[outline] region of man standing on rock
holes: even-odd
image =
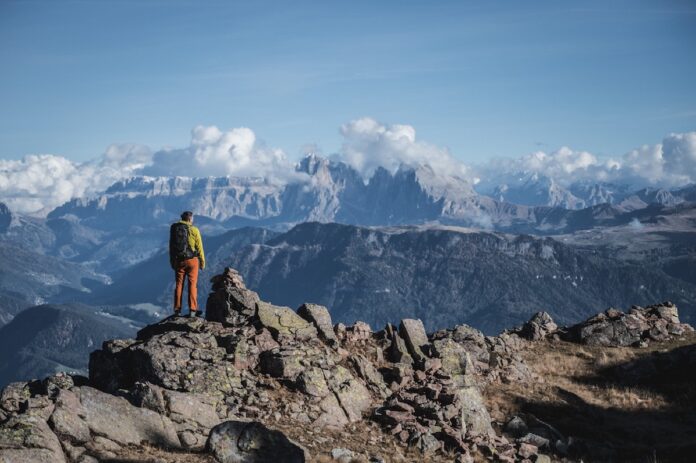
[[[182,305],[184,278],[188,279],[188,303],[190,311],[189,316],[202,316],[202,312],[198,310],[197,295],[197,282],[199,266],[201,270],[205,268],[205,259],[201,235],[199,229],[193,225],[193,212],[186,211],[181,214],[181,220],[171,225],[170,232],[169,253],[171,266],[175,272],[174,315],[180,317]]]

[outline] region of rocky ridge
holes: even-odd
[[[512,332],[528,340],[540,340],[551,336],[555,338],[592,346],[615,347],[623,347],[627,346],[644,347],[649,343],[666,341],[675,336],[680,336],[694,331],[690,325],[680,321],[677,307],[670,300],[662,303],[646,307],[632,306],[627,313],[611,308],[575,325],[559,328],[548,313],[544,312],[537,313],[521,327]]]
[[[90,462],[114,459],[145,444],[177,452],[212,456],[218,461],[303,461],[319,457],[342,461],[404,461],[426,458],[433,461],[548,461],[545,451],[563,455],[572,452],[571,441],[540,420],[527,417],[524,427],[508,424],[506,438],[492,421],[482,395],[482,387],[499,382],[528,382],[536,379],[520,356],[529,337],[524,330],[491,337],[465,325],[427,335],[421,320],[409,319],[375,332],[366,323],[333,326],[328,308],[306,303],[296,311],[261,301],[257,294],[247,289],[238,272],[229,268],[213,279],[204,320],[196,318],[169,318],[138,331],[136,339],[110,340],[90,356],[89,378],[61,374],[38,381],[10,384],[0,395],[0,461]],[[662,325],[667,316],[671,321],[665,326],[667,337],[676,334],[675,326],[689,329],[678,321],[676,310],[664,305],[645,309],[646,324]],[[550,318],[538,317],[530,322],[544,327],[535,331],[551,337],[558,333]]]

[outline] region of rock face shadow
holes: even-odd
[[[598,369],[595,374],[575,377],[575,381],[585,384],[598,391],[615,391],[626,398],[625,406],[620,408],[591,403],[571,391],[557,387],[554,394],[561,400],[551,401],[529,401],[520,404],[521,410],[552,422],[565,436],[573,436],[573,442],[569,449],[572,456],[588,458],[592,461],[608,461],[645,462],[649,461],[692,462],[696,451],[696,345],[692,344],[654,353],[628,361]]]

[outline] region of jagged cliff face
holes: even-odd
[[[597,181],[579,181],[564,186],[551,177],[536,173],[520,172],[515,174],[505,175],[499,178],[486,179],[476,188],[480,193],[488,195],[499,201],[530,206],[538,206],[559,207],[570,210],[577,210],[602,204],[616,205],[624,210],[633,210],[643,208],[650,204],[657,204],[665,206],[674,206],[681,203],[694,200],[695,187],[692,185],[671,190],[667,188],[654,187],[642,188],[624,184],[616,184]]]
[[[282,461],[343,461],[349,459],[380,461],[549,461],[547,455],[572,460],[604,458],[613,460],[651,455],[651,447],[639,442],[632,446],[608,444],[609,438],[596,440],[566,435],[566,421],[552,414],[537,416],[528,412],[503,417],[497,391],[516,387],[539,393],[551,377],[542,377],[531,353],[572,351],[572,345],[586,346],[585,359],[600,346],[636,346],[636,350],[669,342],[693,343],[691,327],[680,322],[677,309],[672,303],[632,308],[628,314],[612,309],[570,328],[558,327],[548,314],[538,314],[518,330],[490,338],[466,325],[427,334],[420,319],[405,319],[376,332],[364,322],[333,325],[327,307],[304,303],[297,311],[267,303],[245,287],[241,276],[231,268],[214,278],[214,286],[206,305],[206,318],[169,318],[140,330],[135,338],[108,341],[90,355],[89,378],[60,374],[37,381],[11,384],[0,393],[0,461],[75,462],[128,459],[138,461],[150,456],[165,461]],[[688,446],[659,441],[659,453],[670,458],[688,454]],[[669,359],[689,367],[693,362],[692,346]],[[672,436],[687,436],[694,426],[687,423],[682,431],[671,429]],[[632,363],[630,373],[641,378],[645,371]],[[560,430],[553,425],[558,418],[565,426]],[[660,418],[658,432],[667,432]]]
[[[310,155],[299,164],[293,178],[289,182],[277,183],[261,179],[241,178],[163,178],[139,177],[117,183],[96,198],[74,200],[54,210],[48,217],[77,216],[89,225],[101,229],[121,228],[175,218],[182,210],[191,209],[202,216],[231,224],[287,225],[305,221],[338,222],[370,224],[401,224],[448,218],[453,220],[466,221],[480,213],[481,206],[476,199],[477,195],[467,181],[458,177],[437,175],[427,166],[412,168],[403,167],[393,174],[381,168],[366,182],[354,169],[343,163],[331,161]]]

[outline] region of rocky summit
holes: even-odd
[[[679,322],[677,308],[670,304],[633,309],[627,314],[610,310],[576,327],[559,328],[547,314],[539,314],[521,328],[491,338],[466,324],[428,334],[420,320],[406,319],[375,332],[367,323],[333,325],[328,308],[307,302],[295,310],[262,301],[235,270],[228,268],[213,278],[205,318],[168,318],[139,330],[135,339],[109,340],[89,357],[89,378],[64,374],[6,386],[0,397],[0,462],[191,461],[211,462],[396,461],[474,461],[539,462],[582,457],[583,447],[552,425],[531,414],[520,414],[505,424],[491,415],[490,392],[505,384],[533,384],[540,379],[525,354],[534,343],[554,342],[606,346],[645,346],[647,341],[662,342],[691,333],[691,327]]]

